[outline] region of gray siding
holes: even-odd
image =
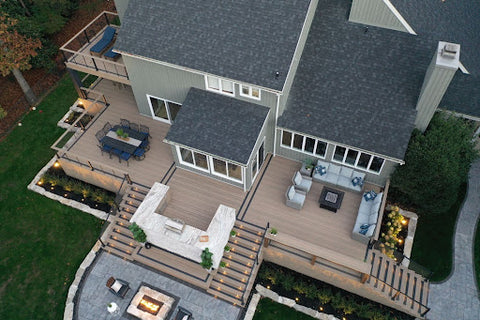
[[[386,180],[390,177],[394,170],[397,165],[397,163],[390,161],[386,159],[384,165],[380,174],[375,174],[364,171],[360,169],[354,169],[366,173],[365,181],[382,186],[385,186]],[[315,161],[321,158],[306,154],[302,152],[287,148],[281,146],[281,131],[279,128],[277,131],[277,155],[296,161],[301,162],[307,159],[310,159]],[[335,148],[334,144],[329,143],[327,147],[325,159],[321,159],[327,162],[331,162]],[[341,164],[333,162],[338,165],[342,165]]]
[[[255,144],[252,155],[250,159],[247,167],[246,178],[246,189],[249,190],[254,181],[253,180],[252,172],[253,160],[256,156],[261,145],[264,141],[264,157],[266,157],[267,153],[272,153],[273,149],[274,132],[275,124],[275,115],[274,110],[271,110],[267,118],[265,125],[263,129],[260,133]],[[258,173],[256,178],[258,179]],[[259,172],[261,169],[259,167]]]
[[[128,5],[129,1],[130,0],[115,0],[115,6],[117,10],[118,16],[119,14],[120,21],[122,21],[124,15]]]
[[[349,21],[359,23],[391,29],[405,32],[409,32],[398,19],[392,11],[386,5],[383,0],[353,0],[349,18]]]
[[[206,89],[204,75],[177,68],[171,67],[148,61],[124,55],[123,59],[128,71],[132,87],[140,114],[151,116],[151,112],[147,98],[147,94],[182,104],[185,99],[188,92],[191,87],[202,89]],[[276,107],[276,94],[271,92],[262,90],[261,95],[261,100],[256,100],[240,96],[239,91],[239,84],[235,84],[235,97],[238,99],[262,105],[271,108]]]
[[[304,48],[309,32],[312,21],[315,15],[318,0],[312,0],[309,7],[304,26],[304,28],[298,42],[297,47],[289,72],[282,94],[280,97],[279,108],[279,117],[283,114],[290,90],[292,86],[296,73],[301,57]]]

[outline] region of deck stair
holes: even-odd
[[[388,297],[398,305],[400,310],[408,310],[410,314],[415,314],[422,319],[428,310],[429,280],[404,266],[400,265],[395,261],[379,251],[374,250],[371,255],[372,266],[370,276],[366,283],[379,293]]]
[[[109,227],[111,231],[106,241],[106,245],[105,250],[111,253],[117,254],[129,260],[133,260],[132,256],[139,244],[134,240],[131,231],[127,228],[130,224],[129,220],[133,215],[140,204],[143,200],[148,191],[145,187],[141,187],[135,184],[127,189],[118,206],[118,211],[116,217],[113,218]]]
[[[237,221],[233,229],[238,233],[235,237],[230,237],[228,244],[231,249],[228,253],[225,250],[222,261],[226,262],[226,267],[217,269],[218,271],[211,281],[210,287],[207,292],[217,297],[237,305],[244,306],[254,282],[257,271],[259,266],[257,256],[262,247],[265,232],[265,228],[254,226],[241,221]]]

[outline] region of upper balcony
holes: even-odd
[[[118,32],[120,22],[117,14],[112,12],[105,11],[100,14],[84,28],[60,48],[63,55],[66,66],[71,69],[91,74],[114,81],[126,84],[130,84],[128,74],[121,55],[118,55],[114,58],[105,57],[105,53],[115,45],[116,34],[111,42],[109,42],[101,52],[94,54],[89,50],[102,39],[108,26],[115,28]]]

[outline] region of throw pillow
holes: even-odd
[[[292,200],[295,195],[295,190],[293,186],[291,186],[288,192],[287,196],[289,200]]]
[[[369,201],[373,199],[373,197],[371,193],[369,192],[365,192],[367,193],[363,193],[365,194],[363,195],[366,201]]]
[[[364,225],[363,223],[360,227],[360,229],[368,229],[370,225],[371,224],[366,223]]]
[[[360,234],[365,235],[366,235],[366,234],[368,230],[368,228],[364,229],[361,229],[359,232]]]
[[[111,287],[112,290],[116,292],[117,292],[122,288],[122,284],[120,282],[116,281],[115,282]]]
[[[294,181],[295,185],[300,185],[302,181],[302,179],[301,174],[297,171],[295,175]]]
[[[377,193],[373,190],[370,191],[372,198],[372,200],[376,198],[375,197],[377,196]]]
[[[352,180],[352,184],[353,186],[357,186],[357,185],[361,187],[363,186],[363,179],[360,177],[354,177]]]
[[[315,167],[315,171],[316,173],[321,175],[322,177],[327,172],[325,167],[321,165],[319,165]]]

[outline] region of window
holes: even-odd
[[[327,143],[320,140],[284,130],[282,130],[281,146],[283,147],[292,149],[309,154],[312,154],[316,156],[321,158],[325,158],[327,146]]]
[[[170,123],[174,121],[181,107],[181,105],[173,102],[158,98],[153,96],[147,95],[153,117],[154,118],[166,122]]]
[[[353,149],[339,146],[336,146],[332,161],[338,162],[354,167],[375,173],[379,173],[381,170],[385,161],[384,159],[376,156]]]
[[[261,99],[260,94],[260,90],[259,88],[253,87],[246,85],[240,85],[240,95],[243,96],[258,100],[260,100]]]
[[[242,170],[243,172],[242,166],[237,165],[226,161],[221,159],[216,158],[185,148],[181,147],[177,147],[177,153],[179,156],[179,160],[182,164],[196,168],[210,173],[219,176],[242,183],[243,181]]]
[[[204,170],[208,170],[207,156],[203,154],[184,148],[180,147],[178,149],[180,156],[180,161],[181,163],[196,167],[199,169]]]
[[[208,90],[234,96],[234,84],[232,81],[226,80],[216,77],[210,76],[206,76],[206,87]]]
[[[264,162],[265,153],[264,150],[264,141],[263,141],[258,150],[258,151],[253,159],[252,164],[252,173],[251,171],[252,177],[252,182],[254,181],[257,175],[260,170],[262,165]]]

